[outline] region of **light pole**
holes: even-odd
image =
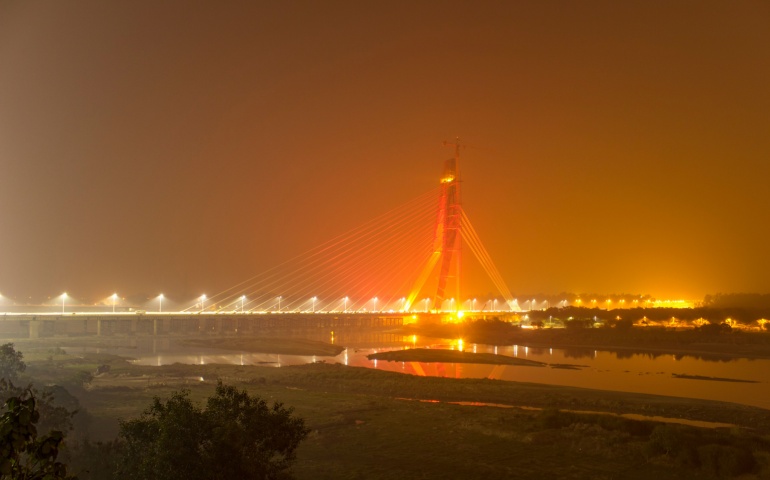
[[[163,294],[160,294],[158,298],[159,298],[159,313],[162,313],[162,303],[164,296]]]
[[[200,298],[201,309],[200,311],[202,314],[205,308],[205,301],[207,297],[204,293]]]
[[[61,295],[62,301],[62,314],[64,314],[65,305],[65,301],[67,297],[67,293],[66,292]]]
[[[113,306],[112,312],[114,315],[115,311],[116,303],[118,297],[117,293],[112,294]]]

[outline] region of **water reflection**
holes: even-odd
[[[553,365],[574,365],[576,359],[586,368],[534,368],[518,366],[380,361],[365,358],[372,353],[399,349],[420,348],[464,350],[466,346],[461,339],[452,340],[392,334],[334,331],[335,344],[348,347],[336,357],[322,357],[269,354],[181,347],[170,337],[108,339],[111,343],[95,350],[130,356],[141,365],[164,365],[176,363],[280,366],[303,364],[320,361],[425,376],[438,376],[456,378],[485,378],[590,388],[708,399],[747,404],[770,409],[770,360],[751,360],[705,355],[677,355],[626,350],[610,352],[583,348],[531,348],[515,345],[467,345],[468,351],[524,358]],[[329,341],[330,331],[312,333],[304,332],[293,335],[284,332],[281,336]],[[715,377],[753,381],[758,383],[729,383],[697,379],[677,378],[673,375]]]

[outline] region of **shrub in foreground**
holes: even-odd
[[[270,408],[263,399],[225,385],[220,381],[213,396],[208,399],[205,410],[190,401],[189,391],[176,392],[165,402],[156,396],[151,407],[138,419],[120,422],[120,434],[124,450],[118,469],[118,478],[145,479],[264,479],[285,478],[295,458],[295,450],[308,433],[303,419],[293,416],[293,410],[277,402]]]

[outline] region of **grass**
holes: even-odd
[[[91,418],[88,435],[94,440],[115,438],[119,420],[135,417],[149,406],[154,396],[164,398],[181,389],[189,389],[194,400],[202,402],[213,393],[217,378],[273,402],[283,402],[304,418],[312,432],[299,449],[294,472],[297,479],[488,478],[644,479],[711,478],[750,464],[755,479],[770,475],[770,449],[762,436],[770,436],[770,417],[764,409],[719,402],[482,379],[456,379],[414,376],[334,364],[314,364],[284,367],[225,365],[195,365],[139,366],[113,355],[82,353],[76,355],[42,349],[24,350],[29,366],[26,373],[36,382],[59,383],[81,371],[94,372],[97,366],[108,365],[110,371],[96,376],[87,388],[74,391]],[[578,410],[663,416],[735,424],[738,428],[716,432],[680,426],[655,432],[660,423],[636,421],[602,415],[581,414],[562,410]],[[520,409],[454,405],[453,401],[506,404],[542,408],[541,412]],[[695,447],[676,451],[677,458],[666,449],[684,442]],[[442,400],[436,404],[401,400],[397,398]],[[755,464],[745,458],[748,451]]]

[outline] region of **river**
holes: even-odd
[[[458,340],[388,334],[352,334],[335,336],[323,335],[316,339],[343,345],[347,348],[336,357],[281,355],[180,347],[171,339],[150,339],[131,345],[131,355],[136,364],[147,365],[224,363],[228,364],[282,366],[320,362],[335,363],[415,375],[460,378],[482,378],[653,394],[724,401],[756,406],[770,410],[770,360],[737,359],[649,354],[627,354],[598,350],[547,348],[531,348],[514,345],[496,345],[468,344]],[[459,349],[480,353],[489,353],[529,359],[549,364],[570,364],[572,368],[561,368],[448,363],[397,362],[369,360],[366,356],[372,353],[405,348],[422,348]],[[674,375],[698,376],[742,381],[721,381],[701,379],[678,378]]]

